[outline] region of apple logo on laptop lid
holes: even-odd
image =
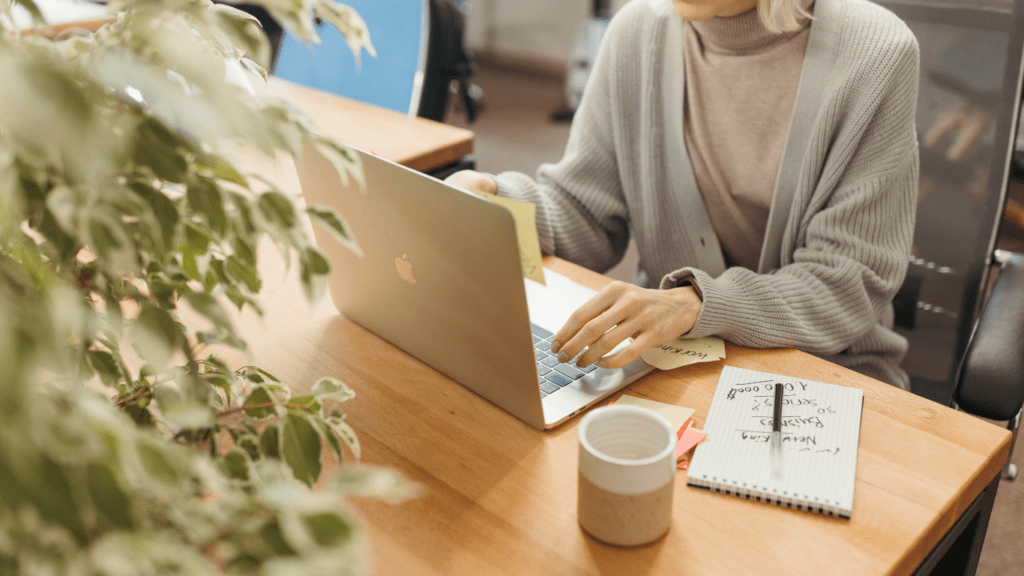
[[[412,263],[406,259],[408,254],[404,254],[400,257],[395,257],[395,264],[399,275],[402,280],[412,286],[416,285],[416,279],[413,274],[412,269]]]

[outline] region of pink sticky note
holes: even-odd
[[[688,427],[682,435],[677,443],[676,450],[676,454],[677,460],[681,458],[691,449],[702,441],[706,437],[706,433],[694,428]]]

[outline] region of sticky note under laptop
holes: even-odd
[[[667,404],[643,398],[628,395],[624,395],[614,402],[619,405],[624,404],[633,405],[647,408],[663,416],[670,422],[678,437],[683,434],[691,422],[691,418],[695,410],[690,408]]]
[[[536,226],[535,213],[535,207],[533,203],[506,198],[473,191],[478,195],[490,201],[505,207],[513,216],[521,260],[521,264],[524,277],[546,286],[542,266],[542,259]]]

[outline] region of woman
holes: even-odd
[[[760,0],[662,0],[632,0],[613,18],[572,128],[563,159],[540,167],[535,180],[516,172],[490,175],[463,171],[448,178],[456,185],[535,202],[542,250],[602,272],[620,260],[632,233],[640,254],[637,286],[614,282],[577,311],[555,337],[552,348],[562,361],[617,367],[634,359],[644,350],[676,338],[715,335],[749,348],[794,347],[906,389],[909,380],[898,364],[907,349],[906,340],[892,331],[892,299],[905,277],[914,225],[919,168],[915,127],[918,67],[918,46],[910,30],[889,11],[863,0]],[[601,358],[629,336],[634,341],[620,352]]]

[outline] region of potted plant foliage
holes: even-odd
[[[359,447],[338,406],[354,393],[332,377],[319,379],[302,395],[257,366],[231,366],[211,350],[223,345],[245,350],[224,307],[259,307],[258,246],[276,246],[299,271],[306,292],[314,302],[322,291],[329,263],[308,234],[303,213],[355,248],[341,216],[326,207],[305,206],[261,177],[242,173],[223,154],[228,147],[247,146],[271,155],[280,150],[297,156],[307,140],[332,160],[344,176],[360,178],[360,167],[344,146],[314,132],[301,116],[282,104],[261,100],[240,86],[225,82],[225,69],[236,62],[264,76],[269,47],[255,19],[236,9],[204,0],[112,0],[108,5],[111,21],[94,33],[53,41],[32,0],[0,0],[0,574],[337,574],[368,571],[358,523],[339,495],[402,496],[402,480],[384,470],[343,465],[332,478],[321,478],[322,460],[330,450],[339,460]],[[326,0],[262,0],[268,11],[292,33],[315,42],[314,15],[341,29],[356,54],[371,47],[364,23],[352,9]],[[21,6],[34,16],[34,30],[16,30],[11,7]],[[178,311],[184,305],[208,321],[205,328],[185,325]]]

